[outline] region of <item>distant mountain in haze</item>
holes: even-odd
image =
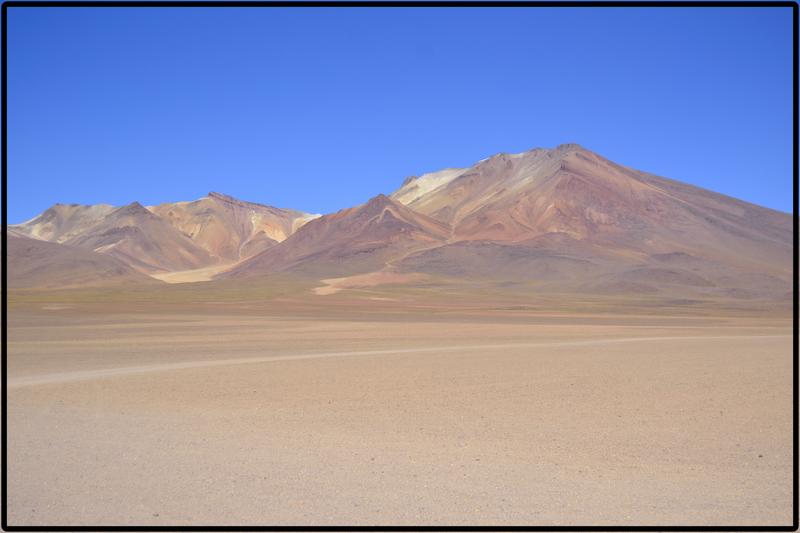
[[[617,164],[578,145],[569,144],[550,149],[540,148],[518,154],[498,154],[467,168],[452,168],[407,179],[389,196],[379,195],[365,204],[320,217],[300,212],[249,203],[216,193],[196,201],[167,204],[145,208],[135,203],[118,209],[110,206],[55,206],[29,222],[13,227],[19,234],[111,255],[142,273],[170,272],[222,265],[216,277],[247,282],[280,273],[315,280],[382,272],[426,275],[431,282],[516,283],[523,290],[602,294],[689,295],[696,297],[786,299],[792,285],[792,219],[790,215]]]
[[[234,263],[266,249],[283,240],[315,215],[242,201],[219,193],[213,193],[196,201],[169,203],[146,207],[136,202],[117,208],[104,204],[90,206],[57,204],[31,220],[22,224],[11,226],[18,234],[51,242],[70,245],[115,257],[139,271],[147,274],[197,269],[213,265]]]

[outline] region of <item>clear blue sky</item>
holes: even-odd
[[[313,212],[331,212],[395,190],[406,176],[454,166],[467,166],[491,154],[576,142],[617,162],[791,212],[792,164],[791,10],[787,8],[589,8],[396,9],[310,8],[9,8],[9,223],[24,221],[55,203],[155,203],[199,198],[212,190],[259,202]]]

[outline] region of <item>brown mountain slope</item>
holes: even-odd
[[[8,285],[12,288],[43,288],[129,284],[156,284],[161,283],[136,271],[116,258],[68,245],[53,243],[16,235],[10,231],[7,237]]]
[[[550,233],[529,240],[516,243],[469,240],[455,242],[410,254],[396,263],[397,269],[406,272],[418,272],[462,279],[509,280],[544,282],[582,281],[590,279],[598,273],[624,265],[635,265],[635,261],[598,246],[577,240],[563,233]]]
[[[106,206],[56,206],[29,222],[9,229],[40,239],[50,239],[112,255],[145,273],[201,273],[203,280],[238,261],[234,268],[215,277],[247,278],[285,271],[319,279],[382,272],[369,280],[432,280],[416,273],[445,277],[445,282],[503,284],[524,290],[575,293],[678,295],[682,298],[716,297],[786,299],[792,286],[792,216],[617,164],[575,144],[514,154],[498,154],[465,169],[449,169],[406,179],[391,198],[381,195],[365,204],[311,220],[312,215],[240,201],[214,192],[197,201],[164,204],[146,209],[135,203],[117,210]]]
[[[46,241],[64,243],[113,256],[149,275],[225,266],[256,254],[282,241],[304,224],[317,216],[293,210],[276,208],[255,203],[241,201],[229,196],[213,192],[197,201],[168,203],[146,208],[135,202],[119,209],[107,204],[90,205],[57,204],[29,221],[8,228],[19,234]]]
[[[661,286],[710,287],[725,292],[784,294],[791,276],[792,229],[789,215],[678,182],[620,166],[577,145],[563,145],[552,150],[538,149],[520,154],[499,154],[453,175],[448,180],[422,194],[408,194],[415,180],[409,180],[392,197],[409,200],[407,206],[453,225],[452,245],[407,258],[402,264],[406,269],[446,273],[455,270],[496,276],[503,272],[515,279],[557,277],[575,278],[576,265],[563,258],[590,260],[594,265],[591,272],[581,274],[584,290],[594,287],[629,287],[649,291]],[[531,241],[552,235],[569,236],[570,250],[564,249],[565,239],[544,247],[530,248]],[[677,254],[692,261],[675,261],[666,267],[659,258],[667,254]],[[546,272],[540,275],[542,265],[547,265]]]
[[[207,251],[194,244],[189,237],[179,231],[166,221],[151,212],[137,202],[116,209],[93,225],[74,237],[67,239],[64,243],[110,255],[119,259],[137,270],[146,273],[194,269],[213,264],[214,260]]]
[[[277,208],[255,203],[242,201],[220,193],[210,192],[208,196],[195,201],[170,203],[149,207],[153,213],[169,222],[217,260],[224,262],[234,262],[254,255],[284,240],[304,224],[317,216],[293,210]]]
[[[456,240],[517,241],[552,232],[563,232],[575,238],[623,244],[627,242],[656,249],[670,245],[664,238],[677,239],[683,246],[702,241],[703,250],[708,244],[709,233],[724,232],[731,236],[768,241],[784,248],[791,233],[791,220],[788,215],[709,191],[618,165],[577,145],[561,145],[553,150],[537,149],[519,154],[499,154],[463,171],[439,187],[412,199],[407,205],[414,210],[452,224]],[[404,186],[391,196],[401,200],[413,182]]]
[[[283,242],[242,263],[234,269],[219,276],[237,278],[262,275],[271,272],[287,271],[325,277],[349,275],[380,270],[393,260],[404,257],[414,251],[436,246],[446,241],[450,231],[447,225],[429,217],[415,212],[383,195],[379,195],[365,204],[312,220]]]

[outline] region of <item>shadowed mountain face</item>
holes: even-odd
[[[136,271],[121,261],[108,255],[94,252],[73,246],[43,241],[18,235],[11,230],[7,237],[8,284],[11,288],[34,287],[45,287],[94,286],[128,284],[156,284],[160,282]]]

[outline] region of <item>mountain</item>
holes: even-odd
[[[56,204],[32,219],[21,224],[9,226],[21,234],[33,238],[51,242],[62,243],[81,234],[113,211],[116,207],[106,204],[89,205],[67,204]]]
[[[516,291],[574,294],[651,295],[674,298],[722,298],[788,300],[792,278],[792,219],[790,215],[618,164],[573,143],[549,149],[539,148],[517,154],[497,154],[466,168],[454,168],[407,178],[391,196],[380,195],[359,206],[320,216],[248,202],[215,192],[197,200],[145,207],[135,202],[124,207],[55,205],[34,219],[9,228],[12,233],[108,255],[141,272],[167,280],[183,282],[227,278],[246,280],[283,272],[314,280],[337,278],[338,288],[400,280],[475,286],[515,287]]]
[[[43,241],[19,235],[11,230],[7,236],[8,285],[12,288],[28,288],[32,287],[47,288],[93,285],[94,286],[126,284],[155,284],[160,283],[137,271],[113,257],[73,246]]]
[[[10,226],[9,230],[31,238],[68,245],[112,256],[142,273],[157,274],[199,269],[216,265],[225,266],[256,254],[285,239],[315,215],[238,200],[229,196],[213,192],[196,201],[168,203],[146,208],[137,202],[118,208],[105,204],[91,205],[57,204],[36,217],[22,224]]]
[[[404,202],[409,207],[453,226],[452,247],[408,258],[404,264],[407,269],[449,271],[453,269],[430,266],[460,264],[467,270],[476,270],[481,254],[490,249],[495,265],[477,270],[500,273],[518,265],[514,278],[521,279],[526,266],[535,271],[546,266],[547,276],[583,278],[583,290],[624,288],[644,292],[655,292],[660,286],[715,287],[719,292],[755,295],[759,293],[784,294],[791,275],[792,224],[790,215],[617,164],[573,143],[551,149],[538,149],[518,154],[497,154],[469,168],[448,173],[445,180],[440,172],[407,181],[392,197]],[[590,261],[592,276],[582,273],[575,260]],[[473,258],[468,267],[462,259],[468,255]],[[577,269],[577,276],[566,275]]]
[[[221,277],[249,277],[280,271],[294,271],[325,278],[382,271],[429,274],[454,280],[524,283],[531,289],[589,293],[682,294],[747,298],[785,298],[791,286],[792,223],[790,215],[620,165],[573,143],[550,149],[540,148],[518,154],[498,154],[467,168],[452,168],[408,179],[389,197],[379,196],[365,205],[323,217],[305,226],[280,245],[251,258]]]
[[[709,247],[722,256],[734,258],[740,253],[732,244],[740,241],[763,247],[770,258],[773,252],[784,253],[791,238],[791,220],[788,215],[698,188],[618,165],[577,145],[563,145],[551,150],[537,149],[519,154],[499,154],[449,176],[434,188],[418,195],[409,196],[409,189],[418,188],[432,178],[424,177],[406,184],[391,196],[412,209],[452,225],[455,240],[485,240],[503,242],[515,242],[550,233],[563,233],[573,238],[615,247],[632,248],[649,253],[666,253],[680,247],[708,253]]]
[[[277,208],[255,203],[247,202],[219,193],[211,192],[205,197],[195,201],[159,204],[148,208],[156,215],[167,221],[217,260],[229,263],[238,261],[256,254],[284,240],[304,224],[317,216],[293,210]]]
[[[116,209],[79,234],[62,242],[67,244],[110,255],[119,259],[137,270],[146,273],[193,269],[212,264],[214,260],[207,251],[198,246],[187,236],[137,202]]]
[[[450,229],[448,225],[410,209],[384,195],[379,195],[365,204],[320,217],[309,222],[284,241],[244,262],[221,276],[240,278],[270,272],[293,272],[328,277],[369,272],[382,269],[394,259],[403,257],[411,253],[444,243],[449,235]]]

